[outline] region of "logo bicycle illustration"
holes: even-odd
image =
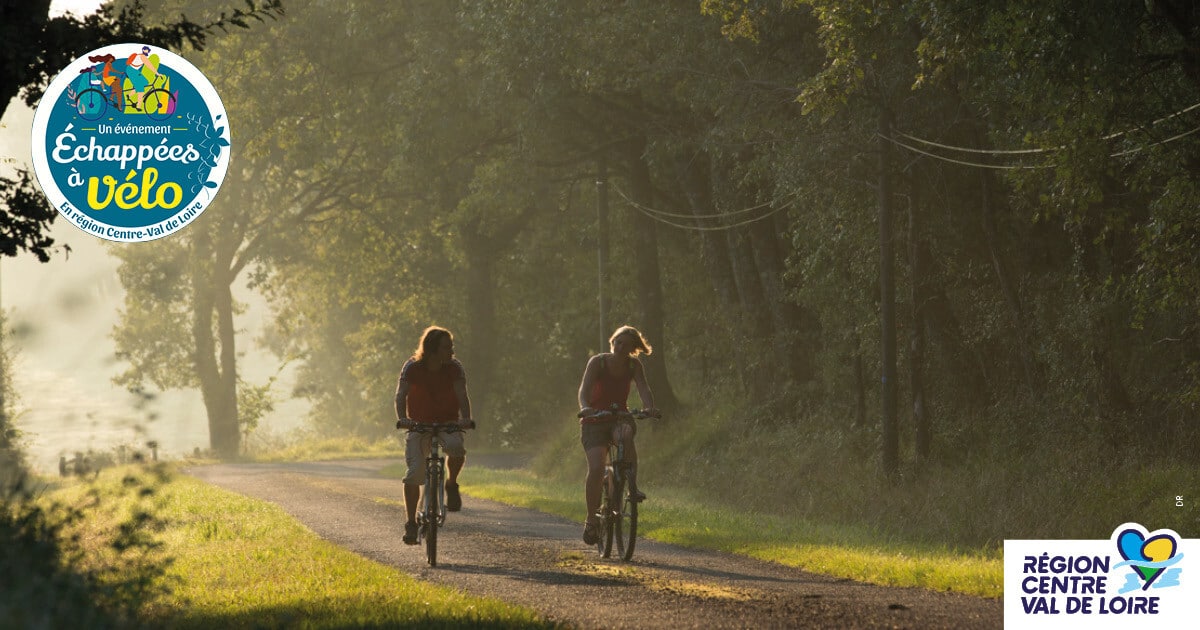
[[[214,199],[227,170],[230,153],[230,135],[226,112],[214,88],[204,75],[181,56],[142,44],[128,43],[99,48],[75,60],[52,81],[35,112],[33,127],[34,171],[47,198],[66,219],[89,234],[117,242],[151,241],[173,233],[193,222]]]

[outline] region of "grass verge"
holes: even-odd
[[[721,507],[694,491],[662,488],[645,503],[639,518],[639,537],[685,546],[731,552],[833,576],[887,586],[916,587],[993,598],[1002,596],[1003,570],[1000,552],[975,552],[908,544],[884,539],[877,532],[842,526],[832,527],[800,519],[761,514]],[[495,470],[473,467],[464,472],[463,487],[467,494],[579,520],[582,525],[582,485],[540,478],[527,470]],[[385,475],[402,476],[402,465],[385,469]]]
[[[153,627],[178,628],[397,628],[410,627],[533,628],[550,627],[532,611],[497,600],[467,596],[452,589],[431,585],[323,541],[276,506],[225,491],[186,476],[127,467],[106,470],[96,482],[65,487],[47,496],[45,500],[88,505],[93,513],[76,524],[74,533],[84,542],[89,562],[104,563],[113,555],[132,550],[140,555],[137,566],[156,565],[161,571],[141,571],[155,583],[143,589],[138,618]],[[116,548],[104,533],[126,530],[153,542]]]

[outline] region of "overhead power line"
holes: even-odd
[[[966,166],[999,170],[1031,170],[1053,168],[1053,165],[1004,165],[988,164],[963,160],[940,155],[914,147],[899,141],[893,138],[876,134],[876,136],[880,137],[896,145],[909,151],[930,157],[939,160]],[[906,137],[910,137],[905,134],[900,134]]]
[[[1110,154],[1110,157],[1119,157],[1132,154],[1137,153],[1155,146],[1163,145],[1193,134],[1200,130],[1200,127],[1195,127],[1188,131],[1176,135],[1158,142],[1141,146],[1121,152]]]
[[[994,150],[955,146],[939,143],[914,136],[902,132],[896,134],[902,137],[917,143],[942,149],[961,152],[979,154],[1002,155],[1029,154],[1035,154],[1046,153],[1059,150],[1065,146],[1056,147],[1052,149],[1042,148],[1011,150]]]
[[[1046,148],[1028,149],[978,149],[973,146],[961,146],[939,143],[907,133],[900,132],[895,135],[915,143],[948,151],[955,151],[979,155],[1000,155],[1004,156],[1049,154],[1067,149],[1067,145],[1050,146]],[[892,138],[883,138],[902,148],[940,160],[977,168],[1014,169],[1053,168],[1049,166],[1021,166],[1021,164],[987,164],[934,154],[934,152],[921,150]],[[1200,109],[1200,103],[1196,103],[1153,121],[1147,125],[1131,128],[1101,137],[1102,140],[1113,140],[1175,118],[1196,109]],[[1180,133],[1155,143],[1145,144],[1129,150],[1113,152],[1108,157],[1119,157],[1133,154],[1157,146],[1170,143],[1200,131],[1200,127],[1196,127],[1189,131]]]
[[[896,145],[909,151],[943,161],[972,167],[1002,170],[1025,170],[1054,168],[1054,165],[1043,164],[1035,165],[1027,165],[1015,164],[1006,165],[988,164],[957,159],[917,148],[890,137],[880,136]],[[994,154],[1041,153],[1061,150],[1066,147],[1060,147],[1052,149],[1010,150],[981,150],[943,145],[901,133],[902,137],[929,145],[951,150],[966,151],[977,153]],[[1108,157],[1122,157],[1141,152],[1154,147],[1171,143],[1196,133],[1200,131],[1200,125],[1189,130],[1159,141],[1138,146],[1127,150],[1110,153]]]
[[[1016,155],[1050,153],[1066,149],[1066,145],[1044,148],[1018,149],[1011,150],[997,149],[983,149],[944,144],[903,133],[898,133],[898,135],[914,142],[921,144],[951,151],[980,154],[1001,155]],[[1146,125],[1136,127],[1102,136],[1101,140],[1112,140],[1153,126],[1200,108],[1200,102],[1155,120]],[[1178,139],[1195,131],[1194,130],[1158,143],[1149,145],[1146,148]],[[1112,155],[1115,156],[1138,151],[1134,150],[1128,152]]]
[[[794,195],[784,203],[774,208],[769,207],[776,202],[769,202],[731,212],[705,215],[690,215],[667,212],[651,208],[632,200],[617,187],[613,185],[613,189],[632,207],[655,221],[681,229],[700,231],[715,231],[732,229],[760,221],[770,217],[790,206],[798,199],[799,195]],[[726,218],[738,216],[765,208],[770,209],[760,215],[731,224],[706,226],[681,223],[671,220],[672,218],[695,219],[707,219]]]

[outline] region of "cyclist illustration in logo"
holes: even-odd
[[[76,83],[63,94],[81,118],[88,121],[98,120],[106,115],[110,107],[123,114],[130,115],[145,115],[154,120],[165,120],[173,114],[177,106],[178,92],[170,92],[170,77],[161,72],[159,55],[151,53],[149,46],[142,46],[140,52],[134,52],[121,62],[112,54],[89,56],[88,60],[96,64],[81,70]]]

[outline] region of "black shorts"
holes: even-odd
[[[616,420],[606,422],[581,424],[581,442],[585,450],[589,450],[596,447],[605,447],[612,443],[613,431],[617,424]],[[636,425],[632,425],[634,429],[634,435],[636,435]]]

